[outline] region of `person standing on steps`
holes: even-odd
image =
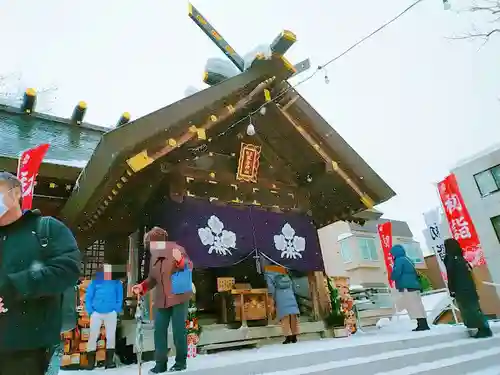
[[[155,227],[145,235],[144,240],[145,247],[149,249],[151,253],[150,270],[148,278],[140,284],[134,286],[132,291],[136,294],[143,294],[155,287],[154,302],[155,306],[154,323],[155,367],[150,370],[149,374],[158,374],[167,372],[168,358],[168,328],[171,320],[172,324],[173,338],[176,352],[175,363],[168,371],[173,372],[182,371],[187,368],[187,339],[186,322],[188,311],[188,304],[193,295],[191,284],[189,286],[190,291],[174,295],[172,276],[176,272],[188,269],[192,270],[193,266],[184,248],[175,242],[168,241],[168,233],[160,227]]]
[[[52,217],[42,217],[39,210],[22,210],[21,206],[22,196],[21,181],[8,172],[0,172],[0,375],[44,375],[47,369],[55,347],[59,344],[63,317],[63,294],[76,283],[80,274],[81,255],[74,237],[70,230],[64,224]]]
[[[427,315],[420,295],[421,289],[421,285],[417,271],[414,264],[407,256],[404,247],[400,244],[393,246],[390,252],[394,259],[394,263],[391,275],[391,280],[395,281],[395,287],[401,295],[400,300],[402,307],[406,309],[411,319],[417,319],[417,327],[412,331],[425,331],[430,329],[427,319]]]
[[[299,322],[299,316],[300,312],[293,288],[293,283],[285,268],[277,265],[265,265],[264,270],[269,294],[273,297],[276,307],[277,317],[280,321],[285,340],[283,344],[297,343],[297,337],[300,333]]]
[[[463,320],[467,328],[473,328],[478,330],[473,338],[485,338],[493,335],[487,320],[480,307],[479,299],[470,264],[464,259],[462,250],[457,240],[451,238],[444,241],[446,255],[444,263],[447,271],[448,281],[448,287],[451,297],[455,298]]]
[[[85,296],[85,307],[87,312],[90,316],[90,330],[87,351],[88,364],[86,369],[90,370],[94,369],[96,360],[96,350],[97,340],[100,334],[101,326],[104,325],[106,334],[106,356],[105,369],[116,368],[114,360],[117,319],[118,315],[122,310],[123,304],[123,286],[121,280],[113,280],[111,269],[111,265],[105,264],[98,268],[95,278],[90,283],[87,288]]]

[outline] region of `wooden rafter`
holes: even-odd
[[[286,103],[283,107],[278,103],[276,106],[283,115],[293,126],[308,144],[320,155],[327,165],[331,166],[334,172],[336,172],[346,183],[359,197],[361,201],[367,208],[371,209],[374,205],[374,201],[367,193],[363,192],[360,188],[340,166],[328,154],[304,128],[287,112],[282,108],[290,108]],[[294,97],[291,101],[296,100]]]

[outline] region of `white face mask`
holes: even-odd
[[[1,217],[7,213],[8,209],[4,202],[5,195],[4,193],[0,193],[0,217]]]

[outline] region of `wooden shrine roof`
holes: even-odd
[[[72,123],[67,119],[35,112],[29,115],[22,113],[18,108],[0,105],[0,155],[6,163],[8,158],[16,160],[21,152],[46,142],[51,145],[45,159],[45,164],[54,164],[76,168],[81,168],[89,159],[104,133],[110,129],[88,124],[77,125]],[[0,168],[7,168],[2,163]]]
[[[97,230],[111,231],[123,228],[130,229],[130,225],[138,225],[134,218],[135,210],[141,208],[151,190],[160,182],[161,170],[161,163],[157,163],[150,168],[145,168],[135,173],[126,162],[135,155],[139,159],[143,150],[165,147],[166,141],[186,131],[191,125],[201,123],[217,110],[235,102],[245,96],[264,80],[283,73],[275,61],[265,61],[249,70],[217,85],[204,90],[136,120],[105,133],[86,166],[77,181],[75,189],[62,211],[62,217],[75,229],[81,233],[85,232],[84,239],[97,235]],[[131,195],[137,198],[130,202],[134,207],[128,206],[122,201]],[[124,218],[115,211],[123,208],[127,206]]]
[[[60,215],[76,232],[82,247],[106,236],[128,234],[137,228],[146,203],[167,175],[172,166],[185,161],[192,153],[192,149],[207,142],[196,138],[191,139],[181,147],[176,145],[166,156],[152,160],[149,154],[162,149],[172,139],[177,139],[193,125],[199,126],[222,108],[235,104],[271,77],[276,77],[270,88],[273,96],[282,95],[277,103],[267,103],[265,115],[257,114],[251,118],[257,130],[255,138],[261,141],[268,166],[274,163],[275,181],[282,181],[284,176],[292,176],[292,184],[307,192],[311,204],[310,213],[319,228],[334,221],[352,218],[357,213],[391,198],[395,193],[318,113],[308,102],[289,86],[286,80],[291,74],[285,65],[275,60],[262,60],[245,72],[129,123],[111,130],[90,125],[71,125],[64,119],[34,114],[27,116],[8,108],[0,108],[0,133],[8,136],[0,138],[0,167],[14,172],[19,152],[42,143],[51,143],[47,159],[51,161],[42,165],[39,176],[61,179],[63,186],[74,185],[61,194],[61,200],[52,206],[63,207]],[[213,129],[207,131],[207,138],[216,137],[211,145],[225,153],[234,152],[249,121],[233,124],[264,104],[264,97],[259,95],[259,99],[249,103],[229,118],[215,121]],[[134,172],[129,161],[138,158],[144,165]],[[81,161],[82,168],[75,160]],[[227,133],[220,137],[215,135]]]

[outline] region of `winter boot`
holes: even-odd
[[[155,367],[149,370],[149,374],[153,375],[155,374],[159,374],[166,373],[168,369],[167,365],[167,361],[156,361]]]
[[[169,372],[177,372],[186,370],[187,368],[186,364],[178,364],[176,363],[175,365],[170,368]]]
[[[88,363],[85,367],[86,370],[90,370],[90,371],[94,370],[95,366],[96,358],[96,352],[94,351],[90,351],[92,352],[87,352],[87,359]]]
[[[490,327],[483,327],[485,328],[480,328],[477,332],[473,337],[476,338],[486,338],[491,337],[493,336],[493,332],[492,332]]]
[[[425,318],[418,318],[417,321],[417,327],[412,331],[423,331],[430,330],[430,328],[428,325],[427,319]]]
[[[282,344],[288,344],[292,343],[292,337],[294,336],[286,336],[286,337]]]
[[[115,349],[107,349],[106,352],[106,358],[105,365],[105,369],[109,369],[116,368],[115,360],[114,359],[115,353]]]
[[[292,335],[290,340],[292,340],[289,342],[293,343],[297,343],[297,335]]]

